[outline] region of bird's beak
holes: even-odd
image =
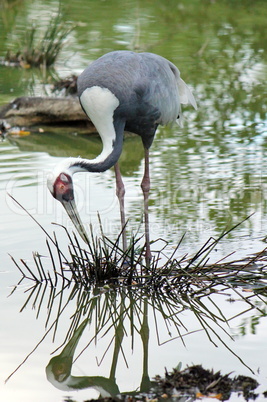
[[[78,212],[77,209],[74,199],[73,200],[65,201],[61,201],[63,206],[65,209],[69,217],[73,223],[79,234],[84,241],[88,244],[89,242],[88,236],[85,229]]]

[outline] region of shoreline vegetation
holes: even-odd
[[[56,15],[51,17],[49,25],[43,33],[41,28],[34,20],[25,31],[24,37],[17,44],[13,44],[7,51],[5,56],[1,59],[1,64],[7,66],[28,68],[37,67],[42,69],[46,69],[54,65],[61,51],[64,46],[69,35],[74,30],[74,26],[65,22],[62,13],[59,11]]]

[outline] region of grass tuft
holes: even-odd
[[[12,65],[20,65],[25,68],[34,67],[50,67],[55,63],[63,47],[68,36],[74,28],[73,25],[68,24],[64,21],[60,12],[56,16],[52,17],[49,25],[43,34],[41,31],[41,27],[33,23],[25,32],[25,34],[18,46],[18,50],[15,52],[8,50],[5,57],[5,63]]]
[[[160,290],[170,294],[174,291],[191,295],[197,295],[205,289],[212,293],[216,285],[236,287],[240,286],[258,293],[265,292],[267,287],[267,248],[252,256],[243,259],[226,262],[222,259],[214,263],[209,263],[211,253],[215,246],[227,235],[238,226],[226,231],[217,239],[210,238],[196,253],[190,256],[186,255],[177,257],[183,237],[170,257],[166,255],[167,242],[159,238],[152,246],[158,250],[154,252],[150,265],[146,265],[144,254],[144,247],[140,247],[141,238],[137,237],[132,238],[127,250],[123,251],[120,246],[121,232],[114,242],[104,235],[101,227],[101,237],[95,237],[91,228],[90,240],[86,248],[81,244],[75,233],[70,234],[64,226],[58,225],[64,232],[69,243],[67,256],[61,249],[55,233],[54,237],[48,236],[46,242],[49,256],[42,256],[38,253],[33,254],[34,269],[23,260],[19,263],[12,259],[22,275],[22,280],[28,279],[37,283],[47,282],[56,287],[60,279],[69,284],[74,282],[77,286],[87,289],[92,286],[117,288],[126,287],[141,288],[146,290],[147,294]],[[48,232],[39,225],[47,236]],[[164,245],[159,249],[159,243]]]

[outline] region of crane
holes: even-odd
[[[114,166],[116,181],[116,193],[119,201],[122,230],[123,249],[126,250],[127,246],[125,228],[125,222],[124,200],[125,190],[119,167],[118,161],[122,151],[124,131],[135,133],[141,137],[144,148],[144,173],[141,185],[144,199],[145,237],[146,261],[151,258],[149,230],[148,202],[150,186],[149,159],[149,149],[153,141],[158,125],[166,125],[177,121],[179,125],[183,126],[181,104],[191,104],[196,110],[197,106],[195,99],[185,82],[181,79],[179,70],[173,63],[158,55],[151,53],[137,53],[130,51],[114,51],[104,55],[91,63],[81,74],[78,79],[78,94],[81,106],[94,125],[100,136],[103,144],[102,152],[93,159],[76,158],[71,157],[59,163],[48,178],[48,187],[54,198],[61,202],[77,230],[84,241],[88,243],[88,237],[77,210],[75,202],[72,175],[77,172],[102,172]]]

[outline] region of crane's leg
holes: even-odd
[[[143,369],[142,380],[140,386],[140,391],[143,392],[149,392],[151,385],[151,384],[148,372],[148,363],[149,341],[149,335],[148,314],[148,301],[145,297],[144,302],[143,321],[141,325],[140,332],[142,342],[143,346]]]
[[[116,181],[116,194],[118,198],[120,207],[121,225],[122,231],[122,235],[123,251],[126,251],[127,247],[126,234],[126,224],[125,213],[124,200],[125,190],[124,183],[123,183],[118,163],[117,162],[114,166]]]
[[[149,165],[149,151],[146,147],[145,149],[145,164],[144,175],[141,183],[141,187],[143,192],[144,198],[144,206],[145,228],[145,241],[146,251],[145,255],[146,261],[146,263],[148,266],[152,257],[150,247],[149,225],[148,203],[149,199],[150,184]]]

